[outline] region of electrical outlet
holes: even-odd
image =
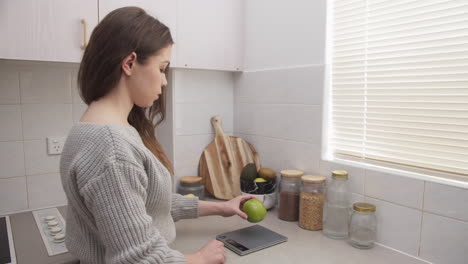
[[[47,151],[49,155],[58,155],[62,153],[63,148],[65,141],[66,138],[64,137],[47,137]]]

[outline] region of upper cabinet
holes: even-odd
[[[177,67],[188,68],[207,69],[233,71],[239,71],[243,68],[244,8],[244,0],[178,0],[177,13],[177,35],[178,42],[176,43],[178,51],[177,58]]]
[[[242,71],[243,61],[243,18],[244,0],[139,0],[135,1],[129,0],[99,0],[99,17],[101,21],[112,10],[125,6],[137,6],[143,8],[150,14],[158,18],[170,28],[175,43],[172,53],[171,67],[234,71]]]
[[[124,6],[138,6],[159,19],[170,28],[175,44],[173,48],[171,67],[232,71],[241,71],[243,67],[244,48],[244,0],[98,0],[1,0],[0,5],[0,32],[2,39],[0,46],[0,58],[11,59],[36,60],[72,62],[80,62],[83,51],[81,47],[85,41],[88,41],[94,27],[111,11]]]
[[[0,32],[2,39],[0,46],[0,58],[11,59],[36,60],[71,62],[80,62],[82,55],[82,45],[88,41],[90,33],[97,24],[98,16],[97,0],[24,0],[20,1],[14,0],[2,0],[0,3]]]
[[[177,44],[177,0],[99,0],[99,20],[101,21],[107,14],[116,9],[121,7],[130,6],[135,6],[139,7],[143,9],[149,14],[157,18],[167,26],[169,27],[172,37]],[[175,62],[177,61],[177,46],[174,46],[172,52],[171,67],[177,66]]]

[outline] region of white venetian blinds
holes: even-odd
[[[335,156],[350,156],[460,174],[468,176],[468,0],[333,0],[331,82],[331,132],[329,142]]]

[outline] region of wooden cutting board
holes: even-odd
[[[199,176],[203,178],[203,183],[207,191],[218,199],[228,200],[240,195],[240,175],[244,167],[249,163],[256,163],[257,170],[261,168],[260,157],[252,145],[241,138],[227,135],[224,133],[220,116],[215,116],[211,118],[211,122],[215,130],[215,138],[205,149],[202,154],[199,161]]]

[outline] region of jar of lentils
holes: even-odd
[[[305,175],[301,177],[302,183],[300,194],[299,217],[299,226],[304,229],[311,230],[322,230],[323,209],[325,198],[325,184],[326,178],[322,176],[318,175]]]
[[[305,172],[298,170],[284,170],[279,173],[281,173],[281,179],[279,191],[279,203],[278,218],[282,220],[289,221],[298,221],[299,215],[299,197],[301,182],[301,177]]]

